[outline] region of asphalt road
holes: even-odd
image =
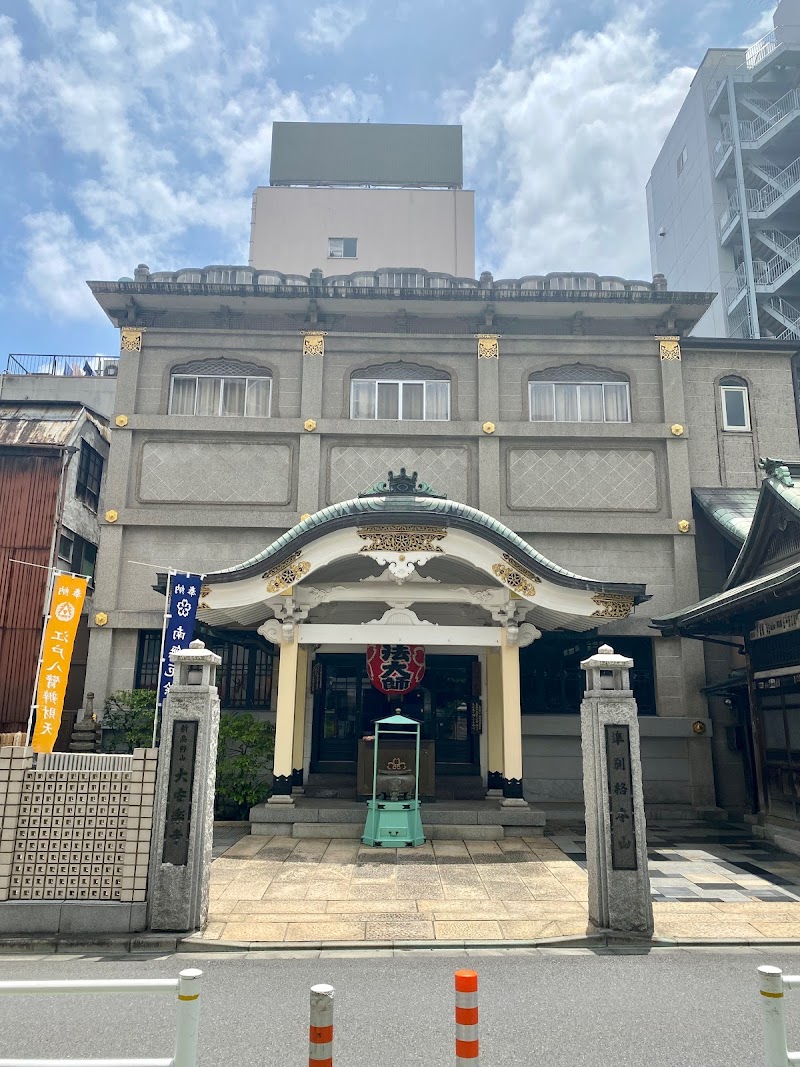
[[[105,977],[171,977],[185,966],[200,966],[204,972],[199,1063],[204,1067],[303,1067],[307,1061],[308,989],[318,981],[336,986],[334,1064],[338,1067],[437,1067],[454,1063],[452,971],[461,965],[476,968],[480,975],[481,1054],[484,1067],[518,1064],[532,1067],[762,1067],[760,1003],[755,972],[760,963],[775,963],[787,973],[800,973],[800,946],[796,952],[745,949],[656,951],[648,955],[605,955],[540,952],[460,956],[436,952],[389,957],[282,959],[254,955],[232,958],[187,955],[153,959],[125,957],[95,961],[61,958],[21,961],[0,958],[2,979]],[[0,1000],[0,1057],[170,1056],[174,1013],[171,997],[5,997]],[[791,1048],[800,1048],[800,990],[787,994]]]

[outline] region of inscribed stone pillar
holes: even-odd
[[[187,649],[172,653],[169,658],[175,666],[175,679],[163,706],[150,859],[150,881],[148,907],[148,927],[153,930],[188,931],[202,928],[207,918],[210,868],[212,854],[214,803],[220,704],[214,674],[221,661],[220,657],[206,649],[202,641],[194,640]]]
[[[295,708],[298,662],[297,626],[291,623],[284,623],[281,629],[275,739],[272,794],[267,803],[292,804],[292,782],[293,774]]]
[[[652,936],[653,917],[648,866],[637,705],[630,688],[629,673],[634,661],[614,654],[610,646],[602,645],[596,655],[580,663],[586,673],[587,687],[581,706],[581,727],[586,815],[586,848],[589,883],[589,920],[596,928]]]
[[[507,626],[501,629],[501,645],[500,649],[503,735],[503,806],[526,806],[523,796],[522,741],[520,690],[519,645],[515,642],[510,644]]]
[[[487,677],[487,713],[486,717],[487,737],[487,796],[501,796],[503,783],[503,697],[500,654],[491,649],[486,655]]]

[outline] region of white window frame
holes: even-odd
[[[358,238],[352,237],[328,237],[328,258],[343,259],[358,259]],[[351,257],[344,254],[344,241],[355,241],[355,252]],[[337,244],[341,251],[334,250]]]
[[[744,385],[721,385],[720,388],[722,412],[723,430],[729,432],[737,432],[744,433],[751,432],[751,423],[749,399],[749,388]],[[744,405],[745,425],[741,426],[735,425],[729,425],[726,398],[726,394],[736,392],[743,394]]]
[[[562,422],[555,419],[555,400],[554,389],[556,385],[573,385],[578,387],[587,386],[603,386],[603,417],[602,424],[617,425],[626,425],[631,423],[631,411],[630,386],[628,382],[615,382],[583,381],[573,382],[553,380],[549,381],[529,380],[528,398],[529,402],[529,421],[544,422]],[[627,402],[627,420],[610,420],[605,418],[605,386],[625,386]],[[553,402],[554,418],[550,420],[533,420],[533,387],[549,385],[553,390]],[[581,406],[579,393],[578,396],[578,419],[570,420],[570,424],[582,422],[586,424],[600,425],[601,421],[587,420],[582,420],[580,416]]]
[[[216,375],[178,373],[171,375],[168,414],[180,417],[245,417],[256,418],[271,417],[271,409],[273,389],[272,375],[258,375],[252,376],[236,374]],[[216,415],[202,416],[197,416],[196,407],[197,393],[195,393],[195,412],[184,415],[172,411],[172,406],[175,380],[196,379],[216,379],[222,383],[219,392],[219,409]],[[245,411],[241,416],[224,414],[222,410],[224,398],[224,381],[245,379]],[[246,410],[247,389],[251,381],[256,382],[269,381],[269,401],[267,415],[247,415]]]
[[[688,161],[688,146],[684,145],[678,157],[676,166],[677,172],[677,176],[680,176]]]
[[[445,384],[447,388],[447,414],[445,419],[429,420],[439,422],[446,422],[451,420],[451,382],[447,379],[390,379],[354,378],[351,382],[350,413],[350,419],[357,419],[353,412],[353,394],[356,383],[361,384],[368,382],[374,386],[374,404],[375,414],[374,418],[358,418],[358,421],[404,421],[403,408],[403,390],[400,386],[411,385],[423,385],[423,415],[422,419],[405,420],[420,423],[428,420],[427,407],[427,388],[429,384]],[[398,385],[398,419],[378,419],[378,385]]]

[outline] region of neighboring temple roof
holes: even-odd
[[[767,458],[759,464],[767,473],[759,491],[749,531],[723,591],[679,611],[652,620],[651,626],[661,630],[664,636],[737,633],[742,617],[768,600],[775,606],[783,599],[800,595],[800,561],[790,532],[784,543],[776,541],[776,535],[783,536],[788,524],[800,527],[800,463],[789,463]],[[730,534],[736,525],[745,521],[743,516],[724,506],[721,495],[716,501],[716,513],[713,518],[721,528],[727,528]],[[708,490],[701,490],[694,495],[706,512],[713,505]],[[740,494],[741,490],[718,490],[717,493]],[[706,494],[706,501],[701,500],[701,494]]]
[[[759,498],[759,489],[706,488],[692,489],[692,496],[710,520],[728,540],[740,547],[745,541],[751,527]]]
[[[267,563],[270,569],[283,562],[294,552],[327,534],[343,527],[381,525],[391,522],[422,521],[427,525],[457,528],[478,534],[501,549],[511,552],[534,572],[558,585],[600,592],[610,592],[631,595],[636,605],[650,599],[643,583],[607,583],[584,577],[562,568],[539,553],[526,541],[494,518],[470,506],[443,498],[423,483],[417,485],[415,472],[412,481],[416,489],[411,493],[409,484],[390,472],[389,479],[356,498],[326,507],[298,523],[256,556],[240,564],[206,576],[207,584],[220,584],[241,580],[263,570]]]

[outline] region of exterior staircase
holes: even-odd
[[[776,335],[779,340],[800,340],[800,310],[786,300],[780,297],[772,297],[761,306],[776,321],[783,327],[783,331]]]

